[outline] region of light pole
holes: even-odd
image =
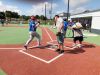
[[[46,13],[47,9],[46,8],[47,2],[45,2],[45,26],[46,24]]]
[[[51,0],[51,13],[50,11],[51,15],[50,18],[52,21],[52,6],[53,0]]]
[[[67,20],[68,22],[69,12],[69,4],[70,0],[68,0],[67,12]]]

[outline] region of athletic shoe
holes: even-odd
[[[39,45],[35,46],[39,48],[43,46],[40,44]]]
[[[27,46],[24,46],[25,50],[27,50]]]
[[[72,47],[76,47],[77,45],[78,44],[73,44]]]
[[[56,52],[59,52],[60,50],[61,49],[57,49]]]
[[[59,51],[59,55],[60,54],[64,53],[64,50]]]
[[[80,44],[77,45],[78,48],[82,48],[83,46]]]
[[[72,47],[74,49],[78,47],[77,44],[73,44]]]

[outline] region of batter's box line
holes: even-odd
[[[43,62],[49,64],[54,61],[58,59],[59,58],[64,55],[64,53],[59,55],[48,61],[47,61],[43,59],[33,55],[26,52],[22,50],[18,51],[20,52],[31,57]]]
[[[14,50],[18,50],[23,48],[0,48],[2,50],[8,50],[6,49]]]
[[[53,40],[46,43],[49,44],[53,46],[57,46],[59,44],[56,44],[52,43],[57,41],[58,40]],[[63,48],[74,49],[74,47],[70,48],[72,47],[63,46],[65,47]],[[71,42],[66,42],[69,43],[73,43]]]

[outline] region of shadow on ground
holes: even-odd
[[[75,48],[77,49],[70,50],[66,50],[65,53],[66,55],[66,53],[75,54],[84,53],[85,51],[86,50],[79,48]]]
[[[92,44],[85,44],[84,43],[83,48],[95,48],[96,46]]]

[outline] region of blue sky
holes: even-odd
[[[39,1],[36,3],[33,2],[37,0],[32,0],[34,1],[30,0],[25,0],[28,2],[26,2],[23,0],[22,1],[18,0],[0,0],[0,11],[10,10],[11,11],[15,11],[22,15],[25,15],[23,14],[28,15],[44,15],[44,3],[46,2],[48,2],[47,4],[47,13],[49,17],[48,11],[49,11],[51,6],[50,5],[50,0],[49,1],[49,2],[47,1],[49,0],[42,1],[44,2],[39,2],[40,1],[38,0]],[[78,13],[82,12],[86,10],[91,10],[100,9],[100,0],[70,0],[70,12],[73,13]],[[53,0],[53,14],[57,14],[60,13],[68,11],[67,10],[67,0]],[[27,1],[32,1],[30,2]]]

